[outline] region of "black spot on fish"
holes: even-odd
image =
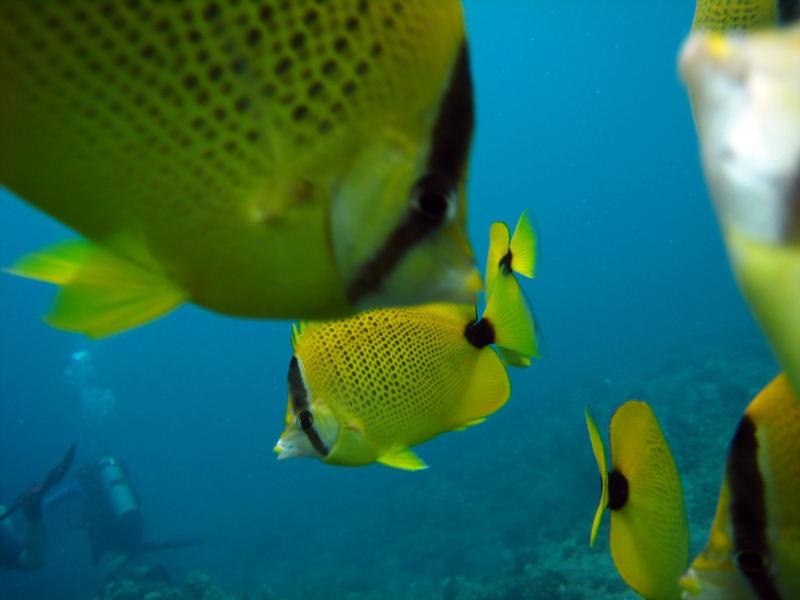
[[[303,105],[299,105],[293,110],[292,116],[295,121],[299,121],[303,120],[308,113],[308,108]]]
[[[295,50],[299,50],[304,47],[306,42],[306,38],[305,34],[301,32],[297,32],[291,36],[289,43],[291,47]]]
[[[275,73],[278,75],[282,75],[289,71],[292,65],[291,59],[287,57],[282,59],[275,67]]]
[[[215,2],[211,2],[206,5],[203,12],[203,16],[205,20],[210,21],[217,19],[220,15],[220,6]]]
[[[304,23],[309,26],[315,24],[318,20],[318,14],[316,10],[310,9],[305,14],[303,18]]]
[[[608,482],[608,492],[609,490],[608,507],[611,510],[620,510],[627,504],[629,493],[629,484],[627,478],[619,471],[615,469],[609,473]]]
[[[262,31],[256,28],[253,28],[248,32],[246,37],[246,41],[248,45],[253,46],[257,45],[260,41],[262,36]]]
[[[345,27],[348,31],[352,32],[356,31],[359,27],[359,19],[354,16],[350,16],[345,22]]]
[[[270,21],[274,15],[274,11],[272,7],[268,5],[263,5],[259,11],[259,17],[261,21],[266,23]]]
[[[495,331],[494,327],[488,319],[483,318],[467,325],[464,333],[467,340],[470,344],[476,348],[481,349],[495,342]]]
[[[333,47],[335,51],[339,53],[343,53],[347,50],[349,45],[347,39],[343,37],[337,37],[334,41]]]
[[[513,255],[511,250],[509,249],[506,253],[500,260],[498,263],[498,266],[504,274],[511,274],[513,271],[512,267],[512,263]]]

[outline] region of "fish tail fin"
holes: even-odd
[[[495,282],[481,320],[487,321],[494,329],[494,344],[503,352],[502,357],[509,360],[508,364],[515,366],[527,366],[532,358],[538,356],[538,344],[536,326],[522,289],[516,279],[512,277],[499,277]]]
[[[537,249],[537,238],[535,230],[527,215],[527,211],[523,211],[517,223],[514,233],[510,235],[508,227],[505,223],[499,222],[493,223],[490,228],[490,242],[486,265],[486,288],[487,294],[491,294],[492,287],[499,275],[508,275],[515,273],[531,278],[535,276],[535,268]]]
[[[598,427],[588,407],[585,408],[585,418],[591,444],[601,477],[601,498],[593,522],[590,535],[590,546],[594,545],[604,512],[608,505],[608,473],[605,444],[604,443]]]
[[[615,413],[611,422],[611,447],[612,469],[609,478],[609,507],[611,511],[611,547],[612,557],[619,573],[632,589],[645,598],[680,598],[679,579],[688,566],[688,528],[680,477],[672,454],[656,417],[647,403],[633,400],[622,405]]]
[[[163,276],[85,240],[75,240],[56,245],[21,258],[8,272],[20,276],[61,285],[52,311],[44,318],[51,326],[69,331],[79,332],[94,338],[100,338],[142,325],[169,312],[186,300],[186,294]]]
[[[470,380],[466,386],[467,391],[460,411],[453,415],[451,430],[462,430],[483,422],[487,416],[499,410],[509,399],[511,392],[511,388],[508,374],[496,352],[491,348],[485,348],[479,355],[474,369],[471,370]]]

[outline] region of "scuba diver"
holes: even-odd
[[[93,565],[100,565],[107,573],[107,580],[124,575],[130,577],[132,569],[136,571],[137,578],[168,580],[168,576],[162,567],[141,559],[141,557],[157,551],[197,545],[199,540],[189,539],[160,543],[149,542],[144,539],[144,520],[140,507],[140,499],[122,462],[110,454],[102,454],[78,469],[73,480],[66,483],[50,495],[45,501],[48,511],[76,497],[81,499],[80,526],[87,531]]]
[[[34,485],[25,492],[13,503],[7,507],[0,506],[0,569],[36,570],[44,567],[47,561],[47,534],[43,522],[43,513],[42,509],[43,499],[48,492],[63,479],[73,462],[76,446],[72,445],[58,464],[51,470],[43,481]],[[25,528],[24,535],[20,535],[15,531],[10,517],[21,508],[25,518]]]

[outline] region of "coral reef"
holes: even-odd
[[[96,600],[242,600],[240,596],[230,594],[214,584],[210,576],[201,572],[191,572],[181,585],[173,585],[158,581],[145,580],[137,581],[126,579],[111,582],[106,587],[102,597],[96,597]]]

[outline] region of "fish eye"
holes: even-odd
[[[311,412],[307,410],[304,410],[298,414],[296,420],[298,426],[304,431],[309,430],[313,425],[313,416]]]
[[[755,551],[741,551],[736,556],[736,562],[738,567],[742,572],[747,573],[762,572],[766,567],[766,561],[763,555]]]
[[[429,175],[422,178],[413,188],[411,196],[411,204],[418,215],[433,224],[438,225],[451,220],[455,213],[456,190],[449,180],[441,176]]]

